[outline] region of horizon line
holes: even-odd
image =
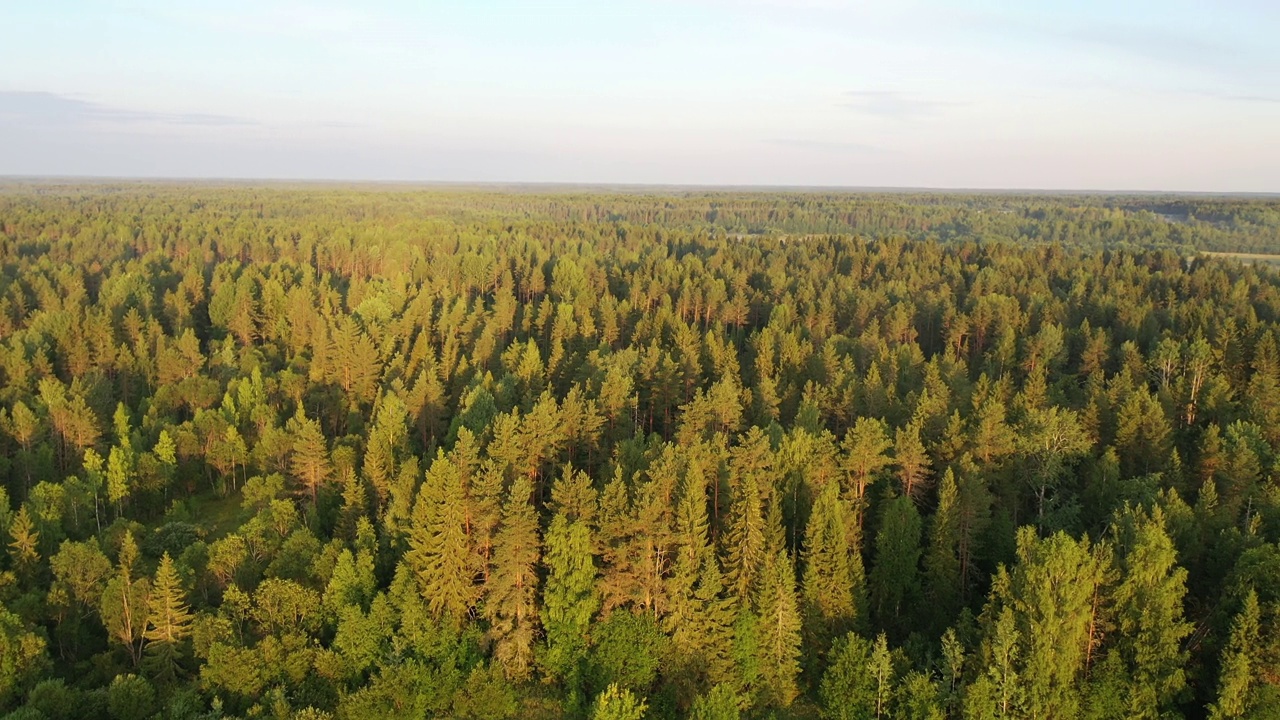
[[[871,194],[919,194],[1077,196],[1101,195],[1116,196],[1197,196],[1222,197],[1280,197],[1280,191],[1173,190],[1151,189],[1136,189],[1001,187],[839,185],[774,184],[605,182],[582,181],[349,179],[324,178],[180,176],[36,175],[0,173],[0,186],[24,183],[56,185],[104,185],[113,183],[171,185],[237,185],[241,186],[304,185],[339,187],[373,186],[388,189],[399,188],[510,189],[665,191],[739,193],[750,194],[767,192]]]

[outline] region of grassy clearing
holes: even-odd
[[[1202,251],[1201,254],[1207,256],[1233,258],[1245,263],[1260,263],[1280,266],[1280,254],[1252,253],[1218,252]]]

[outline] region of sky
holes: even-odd
[[[806,186],[1280,192],[1280,3],[1275,0],[588,0],[577,1],[451,0],[312,2],[295,0],[0,0],[0,175]]]

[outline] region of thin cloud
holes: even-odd
[[[36,91],[0,91],[0,124],[17,125],[111,125],[150,124],[215,127],[257,125],[256,121],[235,116],[201,113],[163,113],[115,107],[50,92]]]
[[[808,139],[781,138],[763,141],[771,145],[826,152],[835,152],[865,154],[881,154],[887,151],[877,146],[852,142],[830,141]]]
[[[1221,99],[1240,102],[1268,104],[1280,104],[1280,96],[1241,95],[1234,95],[1228,94],[1226,95],[1216,95]]]
[[[1164,64],[1195,68],[1219,72],[1230,72],[1246,68],[1252,64],[1251,52],[1237,44],[1225,44],[1185,34],[1153,29],[1124,26],[1094,25],[1064,30],[1053,29],[1046,31],[1069,42],[1099,47]]]
[[[848,91],[844,93],[845,100],[840,105],[870,115],[899,120],[906,120],[935,115],[956,103],[928,100],[915,97],[910,94],[896,91]]]

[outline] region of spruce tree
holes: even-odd
[[[932,517],[927,550],[924,557],[924,596],[928,603],[935,630],[940,631],[952,624],[960,608],[962,596],[962,578],[959,551],[961,528],[958,489],[954,473],[949,467],[940,483],[937,509]]]
[[[726,550],[726,568],[729,587],[739,603],[746,603],[766,561],[766,525],[760,489],[755,474],[749,474],[741,479],[732,503],[730,527],[723,539]]]
[[[440,451],[431,466],[414,507],[408,533],[409,548],[403,559],[413,571],[429,612],[436,617],[459,622],[468,614],[477,598],[477,589],[474,583],[475,567],[466,532],[467,506],[461,475],[455,464]]]
[[[592,553],[592,532],[584,519],[571,520],[564,511],[556,514],[546,532],[543,559],[547,572],[543,596],[542,620],[545,629],[547,650],[544,661],[549,676],[562,682],[568,693],[568,706],[581,706],[582,663],[586,655],[592,621],[601,604],[595,584],[597,573]]]
[[[920,553],[921,519],[910,496],[890,498],[885,504],[879,529],[877,533],[875,562],[869,577],[870,601],[879,625],[892,629],[896,637],[905,637],[909,624],[908,609],[915,607],[920,591],[918,573]]]
[[[145,636],[147,643],[147,663],[155,675],[164,678],[172,678],[178,673],[181,656],[181,643],[190,634],[193,616],[189,609],[177,570],[168,552],[165,552],[157,568],[152,586]]]
[[[871,643],[856,633],[850,632],[835,641],[830,654],[831,659],[822,678],[819,691],[823,717],[829,720],[863,720],[876,717],[877,684],[875,676],[869,669],[872,647]]]
[[[1061,532],[1041,540],[1030,526],[1018,530],[1017,543],[1018,563],[1006,580],[998,576],[993,586],[991,603],[1011,612],[1018,632],[1019,688],[1027,712],[1036,717],[1067,718],[1077,715],[1080,700],[1079,689],[1097,623],[1095,599],[1109,568],[1105,548],[1092,548],[1087,539],[1077,541]],[[988,636],[988,647],[1003,642],[1005,638]],[[997,625],[994,629],[997,634],[1004,631]],[[1002,609],[998,620],[1005,621]]]
[[[1114,614],[1118,650],[1128,666],[1132,681],[1127,693],[1130,703],[1128,715],[1135,718],[1158,718],[1170,710],[1186,683],[1184,668],[1188,657],[1181,644],[1193,627],[1182,619],[1187,571],[1177,565],[1176,551],[1164,527],[1164,515],[1158,507],[1149,516],[1140,510],[1132,513],[1128,538],[1122,538],[1127,546],[1121,557],[1121,581],[1113,592]]]
[[[717,558],[710,543],[707,505],[706,480],[697,462],[691,464],[685,479],[676,522],[676,557],[668,584],[669,610],[663,621],[664,629],[670,633],[684,676],[697,679],[706,676],[712,683],[727,681],[731,674],[728,646],[731,642],[733,619],[733,599],[722,596],[724,585]]]
[[[812,618],[812,635],[820,647],[822,638],[842,635],[856,624],[863,609],[865,588],[860,553],[849,545],[844,518],[847,511],[836,483],[827,483],[814,504],[805,533],[804,569],[802,591],[808,616]]]
[[[800,669],[802,623],[795,589],[796,581],[792,563],[784,550],[778,550],[763,568],[756,600],[759,618],[758,629],[761,673],[766,694],[772,704],[787,707],[798,695],[797,679]]]
[[[541,541],[538,534],[538,517],[531,502],[533,488],[529,478],[521,476],[513,484],[503,509],[502,522],[495,540],[494,559],[485,589],[484,616],[490,621],[489,636],[494,644],[494,657],[500,663],[507,678],[516,681],[527,679],[531,673],[533,658],[533,644],[539,628],[538,607],[536,600],[539,580],[537,570],[541,555]]]
[[[1247,717],[1253,703],[1253,690],[1258,681],[1255,665],[1259,637],[1260,617],[1257,593],[1250,589],[1232,623],[1228,641],[1221,654],[1217,698],[1209,709],[1209,717],[1213,720],[1223,720]]]

